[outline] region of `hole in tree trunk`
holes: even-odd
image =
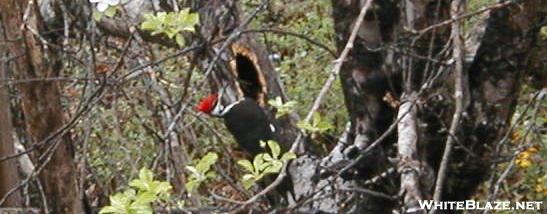
[[[259,78],[259,72],[255,66],[252,60],[245,56],[237,53],[235,60],[236,64],[236,69],[238,80],[239,85],[245,97],[254,99],[260,102],[262,91],[262,87],[261,82]]]

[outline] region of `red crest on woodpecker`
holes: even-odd
[[[201,112],[209,114],[213,109],[218,98],[218,94],[214,93],[202,99],[197,107],[197,110]]]

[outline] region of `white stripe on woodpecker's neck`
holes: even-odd
[[[244,99],[236,101],[237,102],[232,103],[227,106],[223,106],[221,103],[221,99],[219,98],[217,101],[217,103],[214,108],[212,112],[211,110],[211,115],[217,117],[222,117],[226,114],[236,105],[243,101]]]
[[[238,104],[245,99],[242,99],[230,104],[223,109],[220,115],[221,117],[228,113],[234,106]]]

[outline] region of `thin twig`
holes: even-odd
[[[451,19],[446,20],[436,24],[431,25],[423,29],[416,32],[417,34],[422,35],[432,30],[446,25],[456,23],[454,22],[459,22],[463,19],[469,18],[478,14],[488,11],[501,8],[515,4],[516,4],[516,1],[504,1],[493,5],[484,7],[476,11],[464,14],[460,16],[452,16]]]
[[[252,33],[256,32],[261,33],[268,32],[276,34],[285,35],[287,35],[299,38],[305,40],[311,44],[315,45],[323,49],[333,56],[333,57],[337,57],[336,52],[320,42],[313,39],[305,35],[289,31],[282,30],[278,29],[268,28],[262,28],[260,29],[250,29],[242,31],[242,33]]]
[[[348,164],[338,172],[338,176],[340,176],[352,168],[358,163],[371,151],[382,142],[388,136],[394,131],[401,119],[409,113],[410,112],[406,111],[390,125],[386,131],[372,143],[363,150],[358,157],[353,160],[352,162]],[[418,100],[413,100],[411,105],[415,105],[415,102]]]
[[[397,201],[398,199],[396,197],[389,195],[385,193],[380,192],[369,189],[362,188],[358,187],[350,187],[348,188],[340,188],[339,191],[348,192],[357,192],[380,198],[382,198],[391,201]]]
[[[522,136],[519,148],[515,149],[514,153],[513,153],[509,164],[499,177],[494,184],[495,176],[496,175],[492,175],[490,183],[490,193],[488,197],[487,196],[488,201],[492,201],[496,199],[500,186],[509,174],[511,170],[514,166],[517,157],[527,145],[523,143],[533,129],[534,123],[529,123],[523,136]],[[528,105],[527,108],[531,105],[534,100],[535,104],[533,111],[531,121],[537,121],[538,111],[542,103],[544,97],[547,90],[543,89],[536,93],[536,94]],[[497,163],[493,163],[493,168],[491,169],[496,169]],[[512,128],[521,122],[520,121],[516,121]],[[507,131],[507,135],[513,131],[511,129]],[[527,112],[524,110],[520,118]],[[485,214],[489,213],[486,209],[483,213]],[[505,138],[499,143],[502,144]],[[496,154],[496,158],[499,155],[499,154]],[[501,151],[496,151],[498,153]]]
[[[452,24],[453,57],[455,61],[455,91],[454,93],[456,105],[445,147],[443,155],[438,172],[433,198],[437,202],[441,201],[442,192],[448,164],[452,150],[453,143],[455,142],[456,135],[463,111],[464,111],[464,93],[465,89],[464,70],[464,44],[462,37],[460,20],[456,19],[465,7],[465,2],[461,0],[454,0],[451,4],[451,17],[456,20]],[[437,211],[433,208],[430,213],[433,214]]]
[[[499,159],[500,153],[504,144],[508,141],[510,136],[513,131],[517,126],[519,124],[523,121],[524,121],[526,113],[528,112],[535,102],[539,102],[539,100],[543,99],[544,94],[544,90],[540,90],[533,95],[531,100],[527,103],[526,107],[522,110],[522,112],[507,131],[502,139],[497,144],[493,155],[493,159],[495,160]],[[488,184],[489,182],[491,189],[490,188],[491,193],[493,191],[492,187],[494,186],[494,182],[496,181],[496,173],[492,173],[492,174],[489,179]],[[497,168],[498,164],[498,161],[494,161],[491,166],[489,170],[493,171]]]

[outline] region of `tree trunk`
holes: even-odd
[[[13,136],[12,123],[10,113],[10,102],[8,92],[8,85],[0,85],[0,158],[16,154],[15,151],[13,141]],[[3,198],[11,190],[17,186],[19,180],[19,175],[15,157],[4,161],[0,161],[0,198]],[[8,197],[4,204],[0,204],[3,207],[19,207],[22,203],[20,193],[21,192],[17,190]],[[0,62],[0,82],[7,78],[8,52],[1,48],[0,57],[3,61]],[[0,25],[0,37],[5,42],[3,26]]]
[[[22,97],[23,109],[27,131],[38,152],[34,157],[44,168],[38,172],[46,194],[50,213],[83,213],[83,204],[76,183],[76,167],[73,156],[72,142],[70,136],[63,131],[59,132],[64,122],[60,93],[57,82],[53,81],[32,82],[19,84],[17,88]],[[12,66],[18,80],[52,78],[58,76],[62,67],[56,51],[51,50],[58,47],[54,35],[49,34],[36,35],[46,30],[41,23],[36,1],[1,0],[0,5],[0,10],[7,40],[12,42],[7,42],[11,57],[15,57]]]

